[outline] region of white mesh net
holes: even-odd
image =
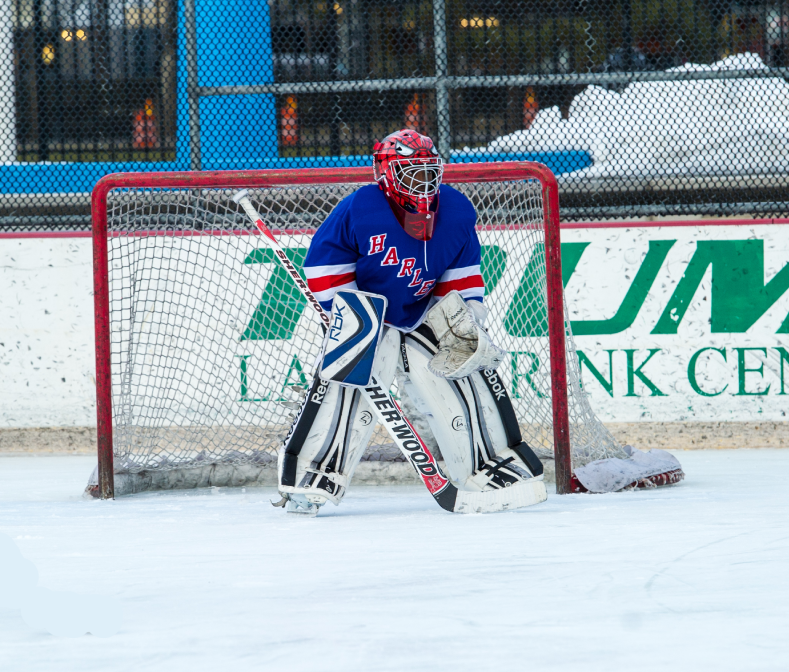
[[[321,340],[318,320],[231,197],[231,190],[115,189],[108,196],[108,240],[115,473],[170,472],[224,465],[272,466],[290,423],[289,415],[299,387],[308,387]],[[470,198],[477,211],[489,329],[495,342],[510,352],[510,361],[498,369],[515,406],[525,439],[542,457],[550,457],[553,447],[550,366],[547,325],[543,211],[540,184],[532,181],[453,184]],[[302,266],[313,232],[341,199],[360,186],[354,183],[251,189],[251,199],[296,266]],[[625,454],[594,414],[582,389],[578,361],[568,326],[567,351],[570,432],[574,467],[605,457]],[[365,455],[366,460],[402,460],[379,427]]]

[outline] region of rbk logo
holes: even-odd
[[[344,320],[342,315],[344,308],[343,306],[337,306],[335,312],[334,323],[331,325],[329,335],[329,340],[340,342],[338,337],[341,332]]]

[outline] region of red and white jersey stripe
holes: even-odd
[[[356,263],[334,265],[314,266],[304,266],[305,278],[310,289],[326,310],[330,310],[334,296],[338,290],[357,290],[356,277]]]
[[[484,294],[484,283],[480,269],[480,265],[474,265],[460,268],[448,269],[440,278],[433,292],[433,297],[440,298],[444,296],[452,290],[457,290],[465,300],[474,299],[482,301]]]

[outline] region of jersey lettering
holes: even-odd
[[[408,285],[408,287],[415,287],[422,283],[420,279],[421,273],[421,269],[415,269],[412,281]]]
[[[398,273],[397,277],[405,277],[406,275],[411,276],[415,262],[415,258],[403,258],[400,269]]]
[[[387,234],[382,234],[380,235],[375,235],[370,237],[370,247],[368,255],[371,255],[383,252],[385,239]]]
[[[418,296],[423,296],[429,293],[432,289],[436,281],[434,280],[427,280],[422,282],[420,289],[413,295]]]
[[[390,265],[397,265],[399,262],[396,247],[392,246],[394,247],[390,247],[386,253],[385,257],[381,263],[381,266]]]

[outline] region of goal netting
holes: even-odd
[[[159,488],[274,482],[277,453],[290,424],[300,389],[309,386],[322,339],[319,321],[232,197],[236,189],[206,186],[174,188],[143,174],[106,193],[106,234],[100,231],[94,245],[106,243],[112,456],[117,494]],[[549,213],[543,201],[544,186],[537,178],[483,182],[465,167],[463,179],[454,179],[450,165],[445,181],[469,197],[477,212],[489,330],[494,341],[510,353],[498,372],[513,402],[524,438],[542,458],[552,459],[554,447],[551,360],[546,292],[546,227],[558,226],[558,213]],[[335,206],[361,185],[335,170],[323,180],[301,184],[296,170],[281,184],[261,178],[258,186],[247,186],[251,199],[295,265],[301,268],[314,233]],[[605,457],[627,457],[623,449],[596,417],[583,390],[578,361],[565,309],[567,410],[573,468]],[[383,478],[395,471],[383,467],[404,461],[380,426],[362,460]]]

